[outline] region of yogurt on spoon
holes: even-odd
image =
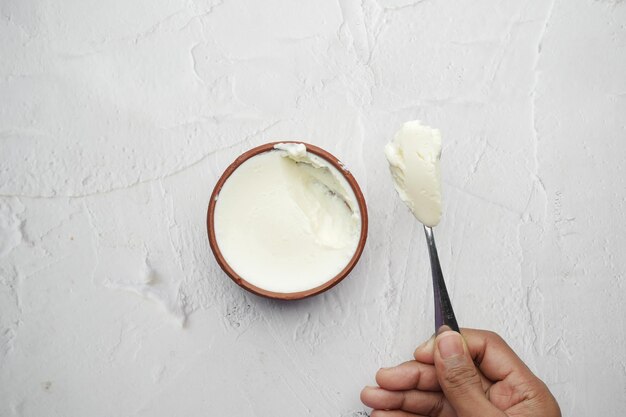
[[[395,135],[392,141],[385,146],[385,154],[389,164],[395,187],[400,197],[410,209],[416,218],[426,226],[433,227],[440,222],[442,210],[441,199],[441,185],[439,164],[441,153],[441,134],[439,130],[422,124],[418,121],[410,121],[405,123]]]

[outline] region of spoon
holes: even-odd
[[[429,252],[433,284],[435,317],[435,330],[438,331],[444,324],[454,331],[459,332],[459,327],[457,323],[450,299],[447,291],[436,248],[432,227],[424,226]]]

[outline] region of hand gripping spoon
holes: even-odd
[[[441,326],[446,325],[455,331],[459,332],[459,327],[457,323],[453,309],[446,287],[435,243],[434,235],[432,227],[424,226],[430,258],[433,285],[435,318],[435,330],[437,331]]]

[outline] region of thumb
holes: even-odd
[[[466,344],[460,333],[449,330],[441,333],[436,337],[435,344],[434,361],[438,380],[446,398],[455,410],[459,417],[499,417],[505,415],[489,402],[482,387],[480,375],[470,355]]]

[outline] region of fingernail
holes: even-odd
[[[436,334],[437,336],[443,333],[443,332],[452,330],[449,326],[445,325],[442,325],[437,329]]]
[[[441,356],[443,359],[447,359],[462,355],[464,353],[462,337],[458,332],[450,331],[440,335],[437,345]]]

